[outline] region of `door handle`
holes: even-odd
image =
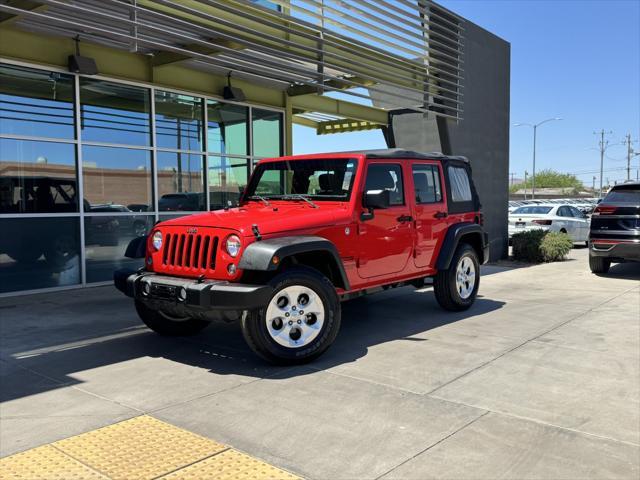
[[[413,221],[413,217],[409,215],[400,215],[402,216],[397,217],[397,221],[402,223],[407,222],[409,222]]]
[[[440,211],[436,213],[435,212],[434,217],[439,219],[442,218],[446,218],[448,215],[448,213],[443,211]]]

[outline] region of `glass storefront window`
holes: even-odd
[[[128,210],[143,211],[146,204],[147,210],[153,210],[152,191],[151,158],[150,151],[144,150],[110,147],[84,146],[82,150],[83,160],[84,209],[87,214],[97,208],[118,211],[123,207],[133,206]]]
[[[121,268],[137,269],[143,266],[143,259],[131,259],[124,256],[127,246],[131,240],[139,236],[147,235],[154,224],[154,217],[150,215],[121,215],[117,216],[92,215],[84,217],[85,235],[86,275],[87,282],[98,282],[112,280],[114,270]]]
[[[252,108],[252,115],[253,139],[253,155],[259,157],[277,157],[282,155],[282,113],[255,108]]]
[[[92,79],[80,78],[80,86],[82,141],[88,141],[143,146],[150,146],[151,137],[150,112],[150,94],[149,89]]]
[[[75,145],[71,144],[39,141],[19,140],[0,138],[0,213],[65,213],[78,211],[76,181],[76,162]]]
[[[218,157],[210,156],[208,160],[209,174],[210,210],[220,209],[230,205],[234,206],[238,204],[240,195],[247,183],[250,170],[250,161],[244,158],[222,157]]]
[[[206,210],[206,203],[204,191],[204,156],[200,155],[177,152],[157,152],[159,211],[195,211]]]
[[[208,112],[207,148],[209,152],[222,153],[238,155],[248,155],[248,108],[246,107],[209,100],[207,104]]]
[[[203,150],[203,98],[157,90],[155,91],[155,99],[156,147],[183,150],[199,151]]]
[[[57,217],[59,218],[4,218],[0,219],[0,257],[0,293],[80,284],[79,225],[79,218]]]
[[[6,134],[70,139],[75,138],[74,117],[74,99],[73,76],[59,73],[51,72],[16,66],[0,65],[0,132]]]

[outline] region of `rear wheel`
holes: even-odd
[[[174,317],[160,311],[152,309],[137,299],[135,303],[136,310],[140,318],[150,329],[163,336],[188,336],[196,334],[210,324],[206,321],[189,317]]]
[[[474,303],[479,286],[480,278],[480,267],[477,254],[474,248],[467,244],[460,244],[455,253],[449,269],[438,271],[434,279],[434,291],[436,299],[441,307],[447,310],[454,311],[462,311],[467,309]]]
[[[316,358],[326,351],[336,338],[340,327],[341,313],[339,300],[334,287],[328,279],[315,270],[301,267],[287,269],[276,277],[269,283],[274,287],[274,292],[268,303],[261,309],[248,312],[243,318],[241,324],[244,337],[251,349],[259,356],[271,363],[285,365],[306,363]]]
[[[609,270],[611,265],[611,261],[607,259],[602,257],[593,256],[589,255],[589,265],[592,273],[601,274],[606,274]]]

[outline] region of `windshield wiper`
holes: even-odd
[[[266,205],[264,206],[270,207],[271,205],[269,201],[264,197],[259,195],[253,195],[249,197],[248,196],[249,200],[257,200],[261,201]]]
[[[306,196],[302,194],[291,193],[291,194],[284,195],[282,198],[284,199],[291,198],[296,198],[301,199],[308,203],[309,204],[314,208],[320,208]]]

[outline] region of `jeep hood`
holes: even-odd
[[[253,236],[252,226],[257,225],[261,235],[265,235],[334,225],[338,223],[348,223],[351,219],[347,205],[326,202],[322,203],[318,202],[318,208],[314,208],[307,204],[295,202],[288,204],[278,203],[269,207],[252,203],[239,207],[186,216],[162,222],[159,226],[211,227],[228,229],[237,231],[243,236]]]

